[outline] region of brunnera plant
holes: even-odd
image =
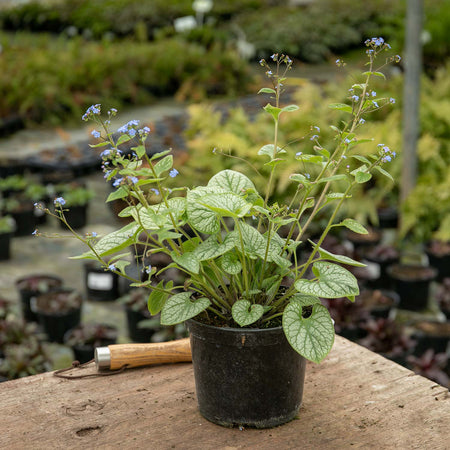
[[[388,98],[378,98],[369,85],[373,77],[385,77],[379,69],[389,63],[401,60],[398,56],[386,58],[380,67],[375,67],[376,58],[391,47],[381,38],[366,40],[368,62],[361,81],[354,82],[349,91],[347,103],[331,104],[331,108],[348,113],[348,120],[339,127],[331,126],[335,134],[334,148],[323,148],[320,143],[320,128],[313,127],[314,154],[305,154],[282,145],[278,138],[281,118],[288,113],[297,113],[299,107],[295,105],[282,106],[281,101],[286,74],[292,67],[292,60],[284,54],[274,54],[269,62],[260,60],[271,85],[258,91],[271,99],[263,109],[273,118],[273,142],[263,146],[257,153],[270,169],[265,192],[258,192],[250,177],[233,170],[218,171],[205,186],[166,188],[165,181],[178,175],[170,150],[148,155],[144,144],[150,133],[148,127],[139,128],[139,121],[131,121],[114,132],[110,130],[111,118],[118,113],[115,109],[108,110],[106,119],[102,117],[101,105],[92,105],[86,112],[82,120],[93,120],[103,131],[94,130],[93,135],[101,141],[92,147],[105,147],[102,153],[104,176],[117,189],[109,195],[107,202],[121,198],[129,204],[118,214],[131,220],[128,224],[104,236],[88,233],[83,236],[73,233],[89,247],[85,253],[74,258],[98,260],[107,269],[130,279],[125,269],[130,263],[130,253],[122,252],[134,245],[144,249],[141,261],[149,280],[133,280],[132,286],[149,288],[148,308],[152,314],[161,313],[161,324],[172,325],[194,318],[204,322],[223,326],[268,328],[281,325],[291,346],[308,360],[319,362],[331,351],[335,334],[330,314],[319,298],[347,297],[352,303],[359,292],[356,278],[340,264],[359,266],[364,265],[348,257],[331,253],[321,247],[326,236],[334,227],[344,227],[364,235],[368,230],[351,218],[339,219],[339,211],[354,187],[370,180],[375,170],[391,179],[384,167],[396,155],[385,143],[373,144],[373,154],[364,157],[356,152],[358,144],[372,140],[358,139],[358,131],[370,113],[395,102]],[[299,171],[289,175],[296,191],[287,204],[270,202],[276,170],[281,166],[288,151],[295,151]],[[319,239],[315,242],[305,240],[308,229],[319,215],[327,218]],[[153,281],[163,272],[173,266],[185,274],[184,284],[175,284],[170,280]],[[152,255],[163,253],[170,257],[171,263],[158,271],[151,265]],[[64,216],[64,198],[60,197],[55,200],[55,215],[69,227]],[[311,249],[307,260],[298,260],[296,251],[300,244]],[[124,155],[118,147],[135,142],[132,154]],[[347,187],[341,192],[332,191],[335,180]]]

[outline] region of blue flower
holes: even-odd
[[[169,172],[169,176],[173,178],[177,176],[180,173],[177,171],[178,170],[174,168]]]
[[[96,233],[95,231],[91,233],[92,238],[93,237],[97,237],[97,231]]]
[[[320,137],[318,135],[314,135],[309,139],[312,141],[317,139]]]
[[[360,124],[364,124],[365,123],[365,119],[361,118],[359,121]]]
[[[131,180],[130,181],[134,184],[135,184],[140,180],[136,177],[134,176],[130,176],[127,178]]]
[[[91,133],[92,136],[96,138],[100,138],[101,134],[100,132],[94,129]]]
[[[314,126],[314,130],[315,128],[317,132],[320,132],[320,128],[318,126]]]
[[[372,97],[376,97],[377,93],[374,91],[371,92]]]
[[[153,192],[154,192],[155,195],[159,195],[160,194],[159,190],[155,188],[153,188],[149,189]]]
[[[301,156],[302,154],[302,152],[297,152],[295,156]]]
[[[150,264],[145,268],[145,272],[148,274],[150,274],[152,270],[152,266]]]
[[[116,266],[114,264],[110,264],[108,267],[108,268],[110,271],[114,271],[116,270]]]
[[[358,95],[354,95],[350,98],[355,102],[359,101],[359,97]]]
[[[108,150],[104,150],[100,155],[101,158],[102,156],[102,158],[107,156],[110,155],[111,151],[111,149],[106,149]]]
[[[66,202],[64,198],[63,197],[59,197],[54,200],[54,205],[57,206],[61,206],[65,205]]]
[[[38,229],[35,229],[32,233],[32,235],[37,236],[38,234]]]
[[[119,178],[117,179],[113,182],[113,186],[116,187],[118,187],[121,183],[123,180],[123,178]]]
[[[99,104],[95,104],[97,105],[91,105],[86,111],[82,118],[83,121],[87,121],[92,115],[99,115],[101,112],[101,105]]]
[[[378,103],[376,101],[372,101],[372,105],[377,108],[379,107]]]
[[[389,103],[394,104],[395,104],[396,101],[394,97],[393,99],[392,96],[389,100]]]

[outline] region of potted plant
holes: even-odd
[[[440,384],[445,387],[450,388],[450,376],[447,369],[448,365],[449,357],[447,353],[437,353],[431,348],[421,355],[417,356],[412,355],[408,356],[408,362],[411,368],[415,373],[432,380]]]
[[[40,334],[36,324],[27,323],[16,319],[12,318],[10,319],[0,320],[0,353],[4,354],[0,361],[0,376],[10,380],[51,370],[51,361],[48,353],[43,345],[43,336]]]
[[[274,121],[274,143],[263,146],[258,152],[270,169],[265,192],[259,193],[250,178],[235,170],[223,170],[214,175],[205,186],[166,188],[163,182],[179,175],[169,150],[148,156],[144,146],[150,130],[139,126],[139,121],[131,121],[119,129],[119,138],[110,129],[110,120],[117,110],[110,110],[106,119],[101,118],[101,105],[92,105],[83,117],[104,127],[104,133],[96,132],[102,140],[95,146],[103,148],[105,179],[114,181],[115,190],[106,201],[129,198],[139,200],[120,212],[121,217],[130,217],[130,223],[104,237],[75,235],[87,245],[89,251],[77,257],[97,260],[111,271],[127,276],[125,269],[131,262],[121,253],[131,245],[143,244],[147,247],[146,256],[163,252],[171,257],[171,264],[159,272],[145,261],[148,281],[135,280],[135,286],[149,288],[148,306],[152,315],[160,313],[162,325],[173,325],[188,321],[199,410],[208,420],[226,426],[238,425],[260,427],[271,427],[287,422],[297,415],[302,399],[306,359],[321,362],[332,348],[335,332],[330,314],[320,299],[346,297],[352,302],[359,293],[357,279],[340,264],[362,266],[360,262],[322,249],[322,243],[330,230],[340,226],[365,235],[368,231],[355,220],[339,216],[340,209],[354,187],[370,180],[374,171],[390,177],[384,166],[396,156],[385,143],[371,143],[374,152],[366,157],[355,152],[357,146],[368,142],[358,139],[358,132],[367,114],[393,102],[390,98],[378,98],[370,86],[371,78],[381,73],[375,66],[375,57],[389,48],[382,38],[367,39],[368,68],[360,84],[354,84],[345,102],[331,105],[343,121],[334,126],[335,147],[327,149],[320,145],[320,130],[313,127],[303,151],[296,154],[298,172],[290,174],[294,195],[287,205],[271,201],[274,175],[286,152],[295,151],[278,140],[279,118],[299,109],[294,105],[281,106],[280,99],[286,74],[292,65],[290,57],[274,53],[271,63],[260,60],[272,85],[259,91],[273,99],[263,108]],[[306,261],[298,261],[294,255],[317,215],[327,217],[317,242],[302,242],[311,251]],[[154,284],[152,278],[174,266],[187,275],[182,285],[164,280]],[[135,157],[125,158],[116,147],[136,138]],[[64,222],[64,208],[61,200],[55,214]],[[341,193],[331,188],[338,180],[345,187]],[[158,196],[158,202],[152,203],[153,195]],[[146,240],[139,239],[144,232]]]
[[[36,227],[35,204],[22,193],[18,194],[11,194],[9,197],[1,199],[1,209],[3,213],[11,216],[14,220],[16,225],[15,227],[14,236],[29,236]]]
[[[0,260],[8,260],[10,257],[10,250],[11,238],[13,237],[16,227],[14,219],[10,216],[0,216]]]
[[[117,327],[105,324],[89,323],[82,323],[67,331],[64,337],[64,343],[73,349],[75,359],[81,363],[85,363],[93,359],[96,346],[97,347],[111,345],[117,343],[118,331]]]
[[[21,277],[14,282],[20,296],[23,318],[27,321],[32,321],[37,322],[38,320],[35,311],[36,306],[35,303],[38,296],[54,289],[61,288],[64,281],[58,276],[50,274],[32,274]]]
[[[64,335],[69,329],[73,328],[79,324],[81,317],[82,297],[76,290],[67,288],[59,288],[40,295],[36,297],[35,310],[38,320],[45,332],[50,342],[64,343]]]
[[[400,258],[400,253],[393,245],[380,244],[366,251],[363,255],[363,259],[369,262],[376,271],[378,276],[370,283],[376,288],[381,288],[388,289],[392,288],[392,280],[388,275],[386,271],[388,266],[392,265],[398,262]]]
[[[445,278],[450,277],[450,241],[447,242],[435,239],[428,244],[426,248],[426,253],[428,257],[430,266],[436,268],[438,272],[437,279],[438,281],[442,281]]]
[[[150,342],[151,338],[155,331],[153,327],[140,327],[139,324],[145,320],[149,320],[152,317],[148,309],[147,303],[149,294],[147,289],[140,288],[132,288],[123,296],[118,299],[118,302],[124,305],[127,321],[128,336],[135,342]]]
[[[87,224],[88,212],[88,207],[90,200],[94,197],[95,193],[92,189],[90,189],[85,186],[75,182],[56,186],[55,189],[59,198],[64,198],[65,214],[65,219],[67,223],[61,222],[61,227],[65,229],[68,225],[74,229],[78,229],[83,227]]]
[[[407,359],[415,345],[415,341],[407,335],[397,323],[391,319],[387,318],[378,318],[369,320],[365,325],[367,335],[358,342],[359,344],[392,360],[404,366],[407,364]]]
[[[430,291],[430,283],[436,278],[437,270],[431,267],[425,266],[399,263],[388,266],[386,270],[388,275],[393,281],[395,291],[399,294],[400,298],[399,308],[416,311],[425,310],[428,306]]]
[[[395,291],[374,289],[366,289],[358,296],[357,300],[365,309],[369,311],[370,315],[377,318],[388,318],[392,309],[397,307],[400,302],[400,298]]]

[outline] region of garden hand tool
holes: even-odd
[[[191,362],[191,351],[189,337],[183,339],[159,343],[149,343],[117,344],[106,347],[99,347],[95,349],[95,362],[98,370],[108,369],[115,370],[124,368],[137,367],[154,364],[172,363],[181,362]]]

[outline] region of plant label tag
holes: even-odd
[[[112,289],[113,285],[113,277],[111,274],[107,273],[102,274],[98,273],[89,273],[87,277],[87,286],[89,289],[105,291]]]

